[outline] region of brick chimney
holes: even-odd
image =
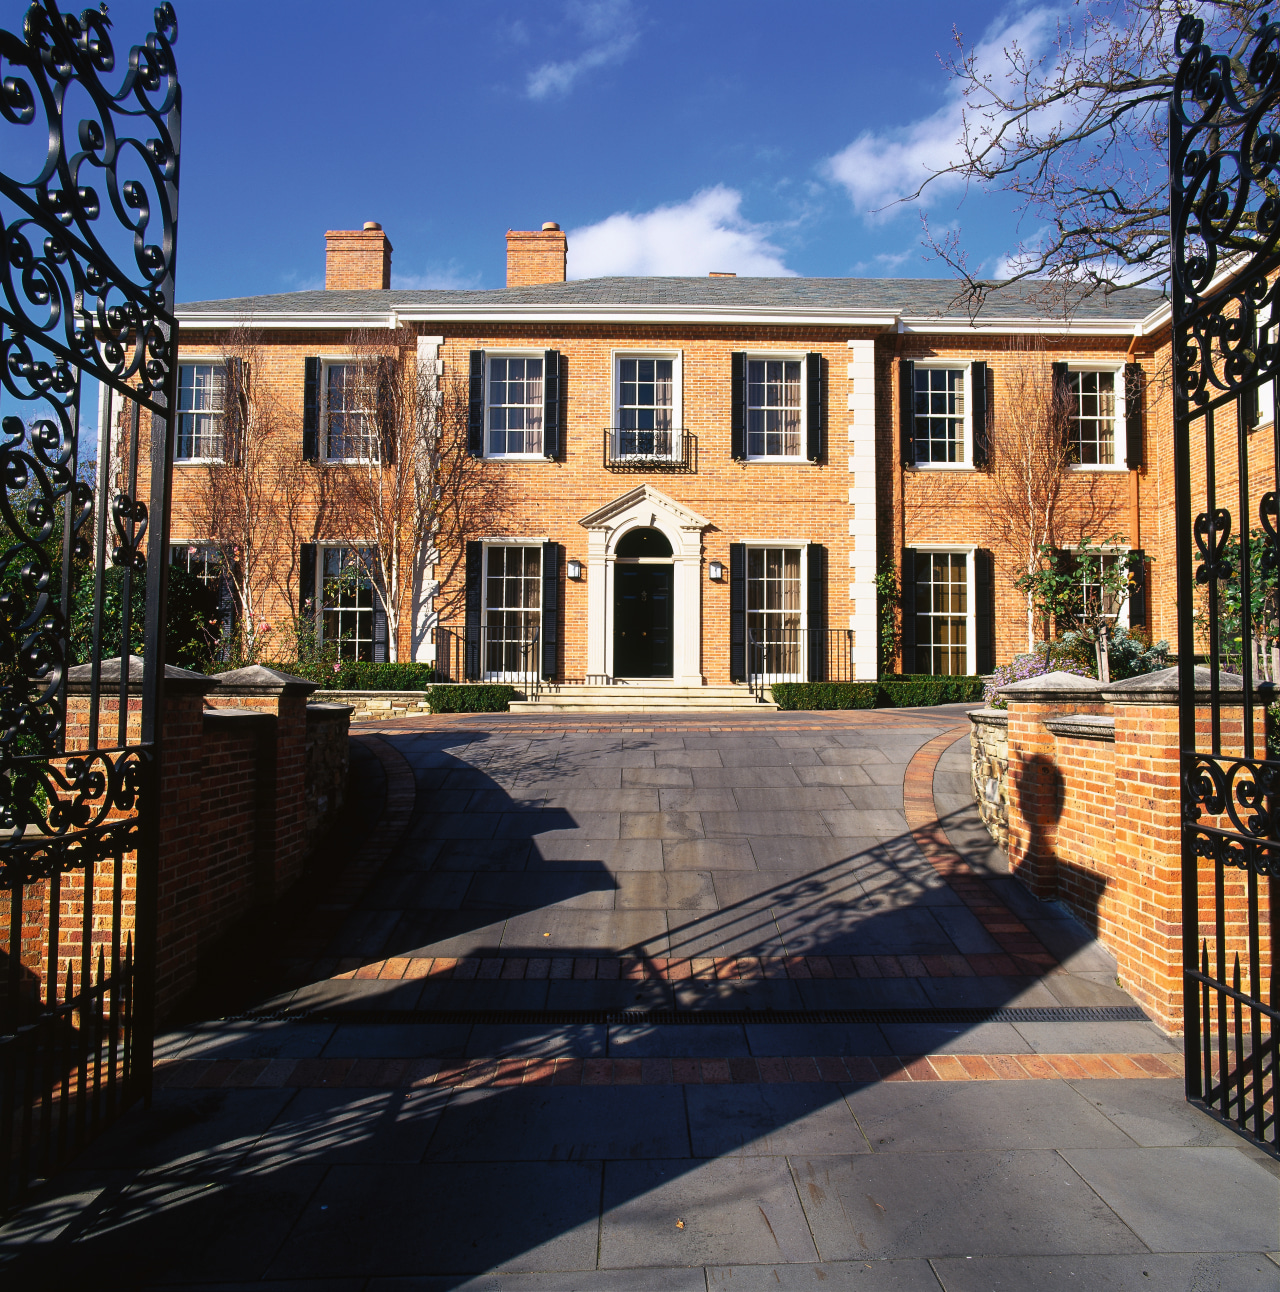
[[[558,223],[546,221],[540,231],[508,231],[506,235],[507,247],[507,287],[518,287],[566,281],[567,240]]]
[[[326,290],[389,290],[392,247],[379,222],[366,221],[361,231],[326,231]]]

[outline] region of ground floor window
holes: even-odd
[[[802,677],[804,655],[802,640],[801,548],[749,547],[746,554],[747,613],[748,645],[753,657],[751,665],[753,671],[782,676]]]
[[[949,675],[968,673],[970,600],[969,591],[969,555],[965,553],[917,552],[915,558],[915,579],[916,601],[915,626],[916,656],[914,671],[924,674]]]
[[[540,626],[541,604],[542,546],[495,545],[486,548],[484,669],[487,675],[496,677],[527,672],[533,665],[533,639]]]
[[[377,597],[368,573],[368,563],[373,559],[370,549],[334,546],[324,548],[319,573],[321,584],[319,591],[323,614],[323,639],[325,644],[334,646],[340,659],[375,660]]]

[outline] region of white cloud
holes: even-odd
[[[575,278],[623,275],[704,275],[711,271],[734,272],[742,276],[793,276],[782,260],[783,252],[768,240],[768,227],[748,221],[741,215],[741,192],[719,185],[700,191],[685,203],[659,207],[641,214],[617,213],[598,223],[568,232],[568,277]]]
[[[957,81],[948,85],[946,101],[937,111],[907,126],[883,131],[866,131],[825,163],[827,176],[844,186],[858,211],[872,222],[880,222],[900,213],[893,204],[916,190],[929,175],[945,167],[960,157],[959,141],[964,131],[964,102]],[[1003,78],[1007,69],[1005,50],[1016,43],[1029,57],[1039,58],[1048,51],[1062,11],[1056,7],[1034,7],[992,28],[974,50],[978,68],[991,78]],[[930,184],[932,192],[962,189],[965,180],[949,175]]]
[[[528,75],[526,89],[529,98],[536,100],[568,93],[583,73],[624,59],[639,39],[638,21],[630,0],[577,0],[568,6],[569,17],[578,28],[587,46],[575,57],[567,60],[544,63]]]
[[[451,261],[446,264],[428,264],[422,273],[392,273],[392,288],[398,290],[464,290],[477,289],[482,286],[482,276],[477,273],[466,273],[457,262]]]

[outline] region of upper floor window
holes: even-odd
[[[799,359],[747,358],[747,457],[774,457],[797,458],[802,456],[801,434],[803,406],[802,363]]]
[[[1118,415],[1117,402],[1118,374],[1113,370],[1098,371],[1072,371],[1067,374],[1067,388],[1073,403],[1071,418],[1071,447],[1073,460],[1080,465],[1116,465],[1115,428]]]
[[[210,362],[179,365],[178,429],[175,445],[175,459],[185,461],[221,461],[224,456],[224,416],[225,370],[222,365]]]
[[[332,362],[325,365],[324,391],[325,434],[325,457],[338,461],[375,461],[378,457],[376,405],[376,376],[365,364]]]
[[[966,463],[966,368],[932,367],[917,363],[914,370],[914,442],[916,463],[923,465],[962,465]]]
[[[624,357],[618,360],[618,395],[617,452],[619,456],[673,457],[675,430],[675,362],[674,358]]]
[[[487,456],[541,455],[543,451],[544,361],[542,357],[508,357],[491,354],[488,358],[488,411]]]

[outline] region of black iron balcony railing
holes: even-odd
[[[440,624],[433,629],[436,673],[442,682],[487,681],[510,683],[532,700],[540,694],[542,672],[540,629],[537,625],[487,624]]]
[[[748,629],[747,646],[747,681],[753,693],[761,698],[767,688],[778,682],[819,681],[851,681],[857,679],[853,656],[854,634],[851,629],[813,629],[767,624]]]
[[[652,471],[676,473],[694,473],[697,468],[697,439],[691,432],[678,428],[650,429],[606,428],[603,433],[603,464],[608,469],[618,471]]]

